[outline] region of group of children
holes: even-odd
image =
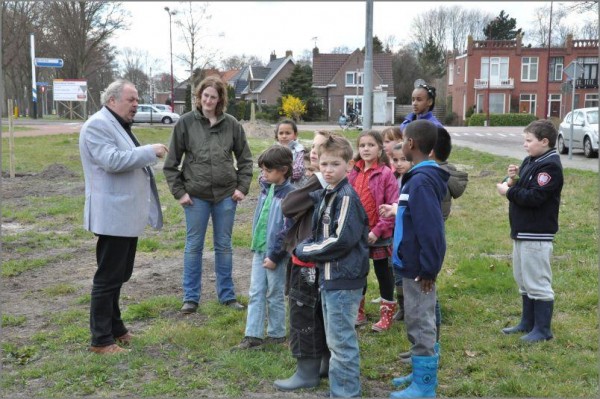
[[[297,127],[291,119],[280,122],[276,129],[277,144],[264,151],[259,158],[261,188],[253,221],[252,236],[253,260],[245,337],[236,349],[255,348],[269,342],[285,342],[285,294],[289,297],[290,349],[297,362],[296,370],[290,378],[274,381],[275,388],[286,391],[318,386],[320,378],[329,376],[330,397],[356,397],[361,395],[359,348],[355,326],[367,323],[364,307],[370,258],[373,262],[380,293],[380,319],[370,327],[377,332],[388,330],[394,320],[404,320],[411,349],[400,355],[404,362],[412,363],[413,373],[393,380],[393,386],[411,385],[390,395],[394,398],[435,396],[440,349],[439,336],[441,317],[435,282],[442,265],[446,250],[444,223],[450,212],[450,200],[463,194],[468,180],[467,175],[446,162],[451,152],[450,135],[431,114],[435,98],[435,89],[422,84],[413,91],[414,111],[399,128],[387,128],[382,133],[372,130],[359,133],[356,156],[349,140],[334,132],[316,132],[309,157],[305,157],[303,148],[297,141]],[[547,339],[550,330],[534,329],[533,312],[527,319],[509,332],[530,331]],[[515,192],[516,168],[511,168],[508,181],[497,190]],[[546,297],[530,301],[548,314]]]

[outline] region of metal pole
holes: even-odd
[[[12,180],[15,176],[15,168],[14,147],[14,123],[13,116],[14,118],[13,112],[14,108],[13,99],[8,99],[8,117],[9,139],[9,175]]]
[[[373,0],[366,0],[366,22],[365,49],[364,73],[363,100],[363,129],[368,130],[372,128],[373,114]]]
[[[170,42],[170,58],[171,80],[171,109],[173,113],[174,111],[174,86],[173,67],[172,46],[172,27],[171,18],[173,14],[171,12],[169,8],[170,7],[164,7],[164,8],[167,12],[169,16],[169,20]]]
[[[545,90],[546,93],[545,112],[544,114],[547,119],[550,118],[549,111],[549,104],[550,100],[549,91],[549,83],[550,71],[548,71],[548,75],[546,79]],[[548,38],[548,53],[547,68],[549,69],[550,54],[551,42],[552,18],[553,0],[551,1],[550,12],[550,20]]]
[[[36,82],[35,59],[35,51],[34,38],[34,34],[30,34],[31,48],[30,46],[31,52],[32,78],[32,99],[33,103],[32,112],[33,119],[37,119],[37,91]]]
[[[489,47],[488,58],[488,72],[487,93],[487,98],[488,102],[486,110],[486,117],[487,125],[489,128],[490,124],[490,109],[491,101],[490,103],[491,93],[490,95],[491,87],[491,53],[491,45],[492,47],[491,36],[490,38],[487,42]]]
[[[578,63],[576,62],[573,64],[574,68],[574,75],[572,81],[572,88],[571,111],[571,120],[570,127],[569,142],[568,159],[571,160],[572,158],[572,151],[574,122],[575,116],[574,112],[575,106],[575,90],[577,74],[577,67]]]

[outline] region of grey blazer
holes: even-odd
[[[157,158],[151,145],[136,146],[127,133],[108,109],[104,107],[87,120],[81,129],[79,145],[85,180],[84,228],[96,234],[126,237],[139,237],[147,224],[157,229],[162,228],[162,214],[156,185],[152,168],[147,166],[156,164]]]

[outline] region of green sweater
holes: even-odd
[[[233,194],[236,189],[244,194],[248,193],[253,173],[252,156],[243,127],[233,116],[225,113],[219,116],[216,123],[212,126],[207,118],[200,111],[196,109],[183,115],[174,127],[168,154],[163,167],[163,171],[171,192],[176,199],[180,199],[185,193],[203,200],[214,202],[218,202]]]

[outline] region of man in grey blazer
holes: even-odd
[[[101,98],[104,107],[89,118],[81,129],[79,146],[85,180],[84,228],[94,233],[98,238],[96,249],[97,269],[93,279],[90,310],[91,351],[100,354],[127,352],[117,342],[128,345],[133,337],[122,322],[119,304],[120,291],[124,282],[128,281],[132,274],[138,238],[148,223],[155,229],[162,228],[162,216],[157,189],[151,165],[155,164],[159,158],[163,158],[168,151],[164,144],[141,145],[131,131],[131,126],[139,101],[137,89],[130,81],[118,80],[108,86]]]

